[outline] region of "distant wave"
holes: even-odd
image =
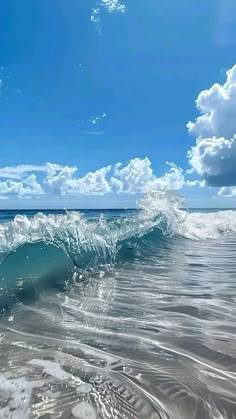
[[[236,211],[219,211],[215,213],[191,213],[187,210],[184,198],[172,192],[151,190],[137,204],[138,211],[135,215],[107,220],[102,214],[98,220],[87,220],[82,213],[70,211],[62,215],[46,215],[39,213],[32,218],[22,215],[17,215],[14,220],[0,225],[0,248],[1,260],[21,246],[27,243],[43,242],[63,249],[68,256],[72,259],[75,265],[82,269],[94,268],[100,264],[113,264],[120,250],[131,250],[144,236],[146,241],[150,237],[160,241],[160,237],[177,235],[192,240],[218,239],[222,234],[236,232]]]

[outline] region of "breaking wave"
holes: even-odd
[[[106,220],[103,214],[96,220],[87,220],[81,212],[67,211],[62,215],[46,215],[39,213],[30,219],[24,215],[17,215],[13,221],[0,225],[0,250],[1,260],[21,246],[27,244],[42,242],[62,248],[73,261],[76,266],[82,269],[94,268],[100,264],[113,264],[120,250],[132,250],[143,239],[153,238],[157,240],[164,237],[178,236],[193,240],[218,239],[222,234],[236,232],[236,211],[230,210],[211,213],[190,213],[187,209],[184,198],[172,192],[151,190],[137,204],[138,211],[132,216]]]

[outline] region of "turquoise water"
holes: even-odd
[[[138,210],[74,211],[0,211],[0,337],[1,347],[0,370],[0,418],[71,418],[92,419],[99,418],[140,419],[175,418],[180,419],[235,418],[236,404],[236,212],[232,210],[200,210],[188,212],[182,198],[170,193],[152,192],[139,203]]]

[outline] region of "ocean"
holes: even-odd
[[[182,197],[170,192],[150,191],[138,204],[136,210],[28,211],[0,210],[0,334],[1,355],[0,360],[0,418],[9,419],[65,419],[234,419],[236,413],[236,210],[188,210]]]

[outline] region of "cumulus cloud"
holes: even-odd
[[[77,167],[71,167],[67,166],[63,167],[58,174],[55,166],[57,165],[54,164],[49,164],[48,168],[49,168],[47,176],[45,182],[46,185],[49,186],[50,190],[53,194],[60,195],[60,194],[64,195],[69,189],[69,185],[74,182],[74,176],[77,171]]]
[[[111,170],[111,166],[107,166],[100,169],[94,172],[90,172],[86,174],[83,178],[78,179],[77,183],[78,193],[88,195],[96,194],[97,195],[104,194],[110,192],[111,192],[111,188],[108,181],[107,182],[106,176],[110,171]]]
[[[190,163],[192,167],[197,173],[203,177],[206,185],[215,186],[231,186],[236,185],[236,135],[232,139],[228,140],[223,137],[219,138],[214,137],[202,139],[197,139],[196,145],[188,153]]]
[[[131,160],[125,165],[118,163],[113,166],[109,165],[101,168],[93,172],[89,172],[83,177],[78,177],[78,170],[76,166],[62,166],[57,164],[49,163],[41,166],[27,165],[0,168],[0,177],[9,177],[8,179],[0,181],[0,197],[7,197],[13,195],[26,198],[30,196],[37,197],[45,193],[57,196],[74,195],[72,196],[91,195],[103,195],[108,193],[127,194],[132,194],[143,193],[150,189],[160,189],[177,190],[192,183],[185,180],[183,170],[172,163],[167,162],[168,168],[166,172],[161,177],[157,177],[153,171],[150,160],[147,158],[135,158]],[[42,180],[40,184],[34,172],[39,172],[43,173]]]
[[[28,195],[40,195],[44,193],[42,186],[38,183],[35,174],[32,174],[20,182],[17,182],[12,180],[0,181],[0,194],[2,197],[11,195],[15,195],[21,197]]]
[[[138,158],[135,158],[128,163],[124,168],[121,163],[117,163],[114,169],[114,173],[111,179],[111,184],[115,190],[119,193],[136,193],[143,192],[153,180],[155,180],[150,160],[147,158],[142,159]]]
[[[114,189],[119,193],[128,193],[132,194],[145,192],[151,188],[160,189],[169,189],[176,190],[181,189],[184,185],[185,182],[184,177],[183,170],[172,163],[166,162],[170,167],[169,171],[165,173],[162,177],[156,177],[153,172],[150,161],[147,157],[143,159],[137,158],[131,160],[124,168],[120,162],[115,167],[113,176],[111,179],[111,184]]]
[[[111,166],[104,167],[94,172],[87,173],[84,177],[80,178],[76,177],[77,168],[73,167],[65,166],[59,173],[55,173],[53,169],[49,172],[46,181],[47,185],[49,186],[52,193],[59,195],[65,195],[69,194],[78,195],[96,195],[108,193],[111,190],[108,182],[106,178],[107,173],[111,170]]]
[[[187,125],[189,132],[201,138],[218,137],[222,137],[231,138],[236,132],[236,65],[226,73],[227,77],[226,83],[222,85],[215,83],[210,89],[202,91],[199,95],[196,101],[196,105],[201,114],[194,122],[189,122]]]
[[[1,199],[7,199],[8,196],[26,197],[30,195],[36,197],[40,195],[44,194],[44,190],[43,186],[39,183],[36,177],[35,172],[40,172],[48,174],[52,172],[56,174],[58,171],[62,170],[62,166],[48,163],[44,165],[30,165],[32,164],[13,166],[7,166],[0,169],[0,179],[4,178],[7,180],[0,180],[0,191]]]
[[[212,86],[209,90],[205,90],[200,93],[196,101],[197,108],[202,114],[193,122],[189,122],[187,126],[190,133],[196,135],[197,139],[195,144],[188,153],[189,161],[193,170],[199,174],[203,179],[205,185],[214,186],[221,186],[223,187],[236,185],[236,64],[233,68],[227,71],[227,79],[225,84],[221,85],[217,83]]]
[[[182,189],[185,184],[187,184],[185,181],[185,177],[183,171],[183,169],[177,166],[173,163],[166,162],[166,163],[170,168],[163,176],[158,178],[153,182],[153,186],[157,189],[161,189],[176,190]]]

